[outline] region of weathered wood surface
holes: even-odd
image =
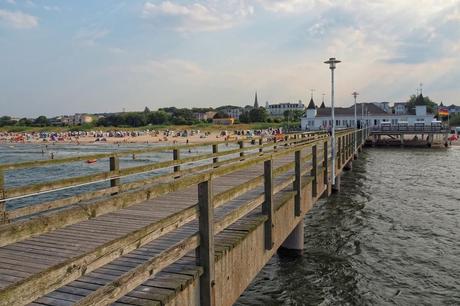
[[[0,272],[0,288],[5,288],[28,278],[53,266],[87,252],[105,243],[149,224],[155,219],[159,220],[189,206],[196,204],[197,200],[196,191],[192,187],[184,190],[167,194],[151,201],[136,204],[130,207],[66,227],[0,248],[0,264],[3,268]],[[246,181],[257,181],[263,172],[263,167],[259,164],[244,170],[231,173],[215,180],[212,184],[216,194],[229,189]],[[254,196],[255,202],[262,191],[264,186],[260,185],[259,190],[254,189],[225,204],[220,211],[216,211],[216,217],[223,217],[230,213],[230,209],[238,208]],[[94,274],[101,269],[105,269],[119,260],[125,263],[127,259],[136,254],[150,254],[146,256],[152,256],[156,253],[149,252],[150,243],[132,252],[95,270]],[[59,288],[58,290],[36,302],[42,302],[48,298],[55,300],[69,300],[69,293],[63,296]],[[275,166],[288,165],[285,169],[293,168],[293,157],[275,159]],[[177,241],[167,236],[154,241],[158,244],[161,243],[162,239],[166,239],[167,243],[163,243],[164,247],[170,246]],[[91,290],[86,287],[85,296],[94,291],[95,287]],[[180,233],[186,231],[187,227],[185,226],[176,231]],[[92,273],[80,277],[89,277]],[[105,284],[113,280],[112,276]],[[292,169],[288,175],[293,176]],[[80,280],[76,280],[68,285],[69,287],[73,283]],[[71,302],[76,302],[75,297]],[[145,262],[145,256],[141,258]],[[156,252],[160,252],[157,247]]]
[[[155,198],[141,200],[126,207],[122,205],[73,224],[67,224],[19,241],[13,242],[0,247],[0,305],[21,305],[31,302],[35,305],[71,305],[77,303],[87,305],[112,303],[116,305],[173,305],[199,304],[196,287],[197,281],[203,273],[202,267],[197,266],[194,249],[199,243],[198,228],[197,185],[211,178],[206,176],[188,181],[189,172],[177,181],[186,180],[190,185],[157,193]],[[255,162],[250,159],[250,154],[238,157],[247,159],[230,167],[215,168],[222,174],[213,179],[209,189],[214,208],[214,232],[218,233],[214,238],[215,259],[221,258],[260,224],[268,224],[270,212],[261,205],[265,201],[267,192],[273,193],[270,210],[278,210],[272,203],[279,203],[283,197],[294,198],[299,187],[316,180],[321,187],[318,191],[319,196],[324,190],[322,171],[328,163],[323,163],[323,143],[316,146],[316,155],[309,146],[301,150],[280,146],[278,152],[288,151],[289,155],[275,154],[269,172],[274,178],[271,186],[264,185],[264,171],[267,178],[267,163],[260,162],[268,159],[263,158]],[[311,157],[316,156],[316,168],[312,170]],[[297,216],[294,204],[289,216]],[[272,233],[279,243],[279,230]],[[239,169],[238,164],[245,164],[245,169]],[[301,168],[301,176],[294,170]],[[169,220],[168,224],[162,224],[161,220]],[[302,212],[309,209],[302,207]]]

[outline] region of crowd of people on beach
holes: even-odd
[[[125,130],[103,131],[78,131],[56,132],[0,132],[0,143],[71,143],[75,144],[86,143],[104,143],[108,142],[117,144],[126,143],[151,143],[164,142],[179,143],[204,142],[208,139],[219,139],[227,141],[236,140],[243,138],[250,138],[256,136],[261,136],[270,138],[283,133],[282,128],[267,128],[269,129],[251,130],[223,130],[203,131],[190,129],[178,130],[172,130],[168,129],[162,130],[143,130],[129,131]]]

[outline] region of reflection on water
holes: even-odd
[[[305,255],[294,259],[273,257],[257,278],[240,298],[237,305],[460,305],[460,147],[445,150],[413,149],[367,149],[354,164],[353,171],[345,174],[342,180],[342,192],[316,205],[305,219]]]

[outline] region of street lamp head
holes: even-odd
[[[325,64],[329,64],[329,68],[332,70],[336,68],[336,64],[342,62],[338,60],[335,59],[337,58],[329,58],[329,60],[324,62]]]
[[[352,94],[352,96],[356,99],[359,94],[359,92],[358,94],[355,90]]]

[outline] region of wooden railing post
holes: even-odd
[[[203,268],[203,273],[200,278],[200,305],[207,306],[215,306],[215,292],[214,288],[215,282],[214,234],[214,222],[213,220],[214,214],[212,202],[212,184],[211,179],[198,184],[198,195],[199,217],[199,228],[200,244],[196,252],[197,264]]]
[[[0,224],[6,223],[7,219],[6,212],[6,202],[1,200],[5,199],[4,188],[4,174],[3,170],[0,170]]]
[[[180,160],[180,149],[173,149],[173,160]],[[176,172],[180,171],[180,165],[175,165],[174,168],[174,172]],[[178,178],[181,176],[177,176],[174,178]]]
[[[244,147],[244,142],[242,141],[240,141],[238,142],[240,150],[242,150]],[[241,159],[240,159],[241,161],[244,160],[244,151],[241,151],[240,154]]]
[[[328,157],[328,142],[327,139],[324,143],[323,154],[323,160],[324,176],[323,180],[325,185],[328,186],[329,182],[328,175],[329,162]]]
[[[213,144],[212,147],[212,153],[214,154],[218,153],[218,144]],[[218,163],[218,157],[214,157],[213,159],[213,163],[215,164]],[[214,166],[215,169],[218,166]]]
[[[349,136],[349,147],[348,151],[349,153],[349,157],[351,157],[353,153],[354,149],[353,151],[353,137],[354,133],[350,133]]]
[[[339,136],[337,140],[338,143],[336,152],[337,151],[336,155],[338,159],[337,165],[337,169],[339,169],[341,168],[342,158],[342,152],[341,147],[342,149],[341,142],[342,138]]]
[[[268,219],[265,222],[264,226],[265,246],[265,250],[271,250],[274,244],[273,241],[273,215],[274,211],[273,206],[273,185],[272,164],[272,160],[268,160],[264,162],[264,182],[265,200],[262,206],[262,210],[263,214],[267,215]]]
[[[312,186],[312,196],[315,197],[317,196],[317,146],[316,144],[312,146],[312,163],[311,176],[313,177]]]
[[[263,138],[261,138],[263,137],[259,138],[259,144],[260,148],[259,149],[259,153],[262,153],[263,151],[262,144],[263,146]]]
[[[111,156],[109,159],[109,169],[111,172],[115,172],[119,170],[120,169],[119,162],[119,157],[117,156]],[[115,178],[110,180],[110,187],[115,187],[120,185],[120,178]],[[119,192],[115,192],[111,194],[114,195],[118,193]]]
[[[295,200],[295,209],[294,209],[296,217],[301,215],[301,163],[301,151],[299,151],[301,150],[295,151],[295,176],[294,187],[294,191],[296,191]]]
[[[276,135],[273,141],[274,141],[273,151],[276,152],[277,147],[276,144],[277,142]]]
[[[347,158],[346,158],[348,161],[348,157],[349,158],[351,154],[350,155],[351,151],[351,134],[347,134],[346,139],[347,139],[346,146],[347,144],[346,148],[346,152]]]

